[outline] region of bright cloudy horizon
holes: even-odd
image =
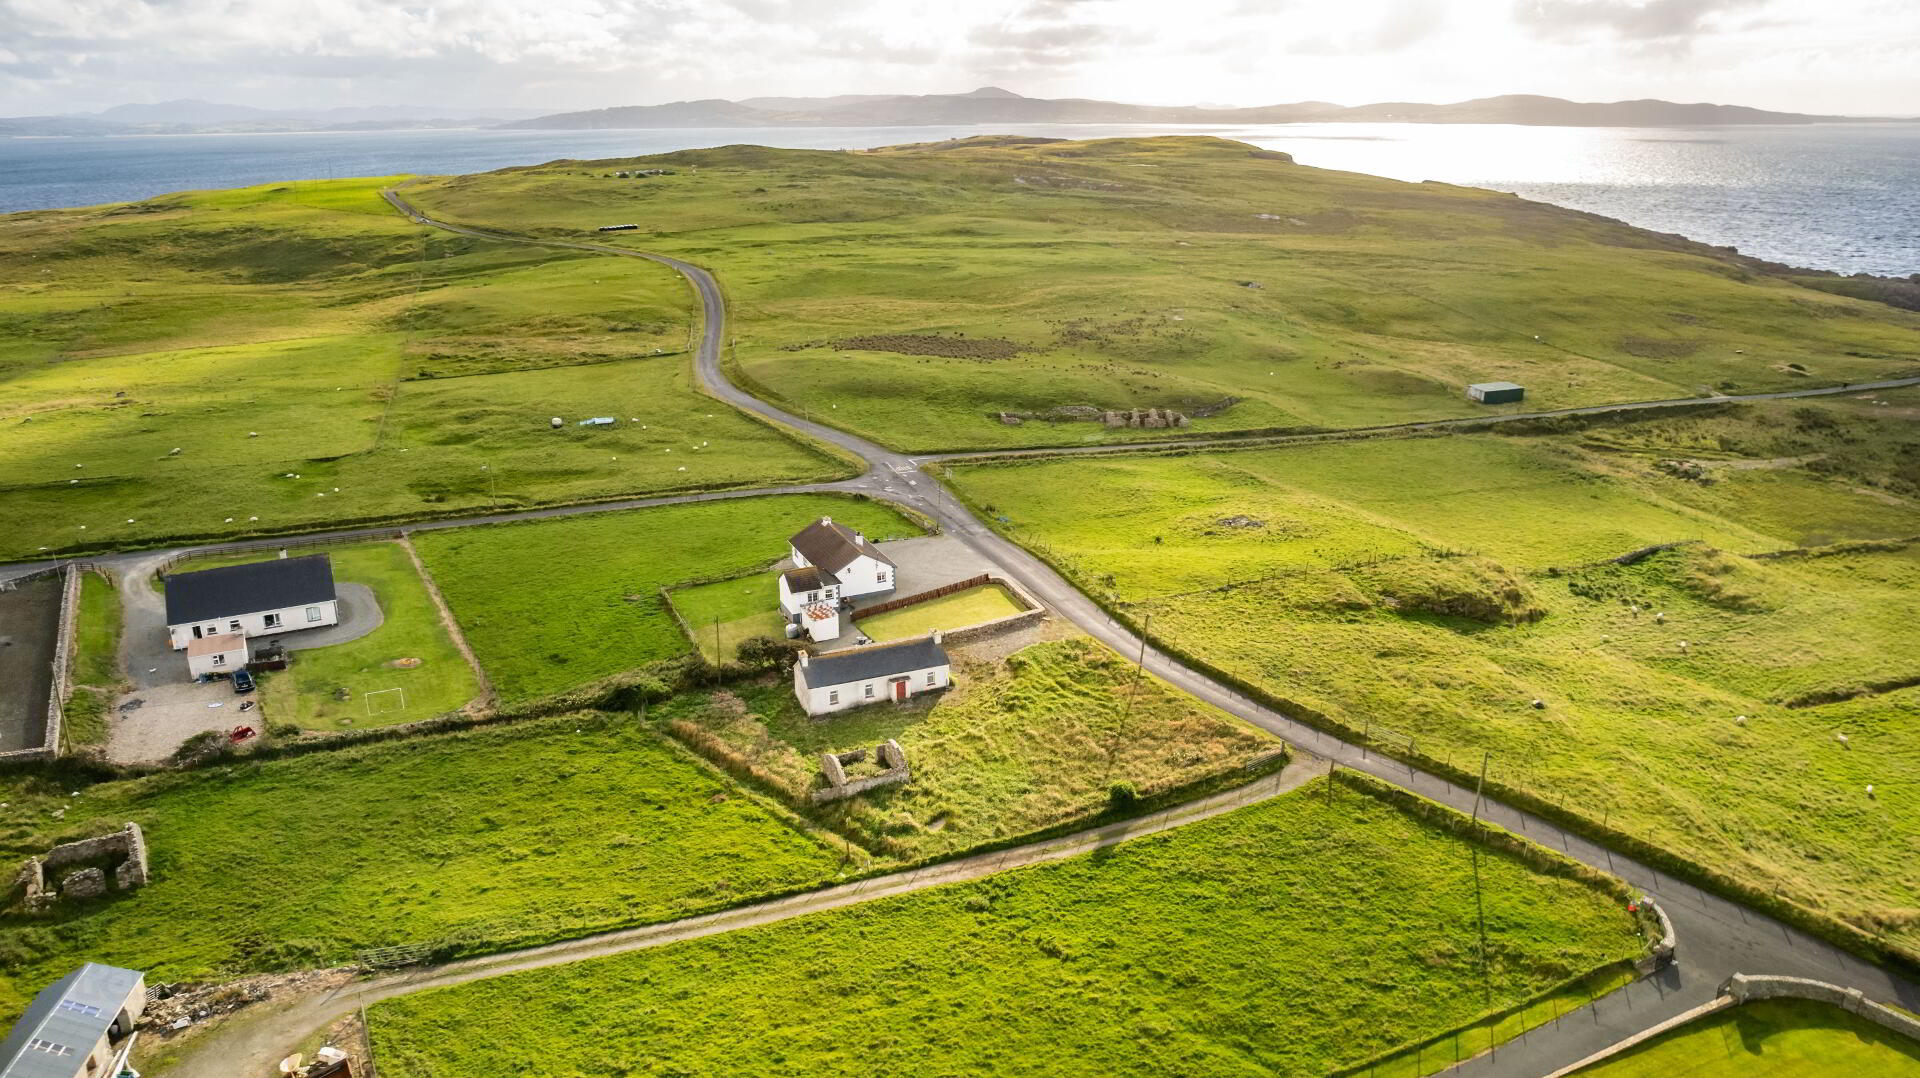
[[[451,108],[579,109],[691,99],[854,93],[947,93],[992,84],[1035,97],[1086,97],[1150,104],[1260,105],[1312,99],[1348,104],[1398,100],[1438,102],[1517,92],[1595,101],[1650,97],[1849,115],[1920,115],[1920,4],[1912,0],[1200,0],[1017,0],[989,3],[894,0],[453,0],[405,4],[374,0],[0,0],[0,115],[58,114],[186,98],[278,108],[431,104]]]

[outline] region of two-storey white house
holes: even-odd
[[[793,669],[795,695],[808,715],[823,715],[885,700],[905,701],[915,694],[946,689],[951,683],[951,662],[941,643],[941,634],[937,630],[928,636],[886,644],[871,645],[814,655],[802,653]]]
[[[817,643],[835,639],[840,635],[840,585],[832,574],[815,565],[786,570],[779,578],[780,607],[789,621],[798,626],[801,632]]]
[[[166,618],[172,649],[184,650],[194,641],[219,636],[253,637],[335,625],[339,620],[337,596],[328,556],[310,555],[169,575],[165,580]]]
[[[849,599],[892,591],[896,585],[896,566],[860,533],[823,517],[790,538],[790,555],[796,568],[816,568],[831,576],[840,598]]]

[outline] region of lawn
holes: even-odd
[[[1812,1001],[1781,999],[1750,1002],[1697,1020],[1613,1059],[1579,1071],[1580,1078],[1824,1078],[1835,1075],[1913,1078],[1920,1075],[1920,1045],[1841,1009]]]
[[[358,583],[372,589],[384,618],[379,628],[355,641],[293,651],[288,670],[260,676],[267,720],[274,723],[290,723],[308,730],[339,730],[410,722],[460,710],[477,696],[480,688],[469,665],[456,647],[406,550],[396,541],[327,547],[336,582]],[[268,551],[265,555],[192,560],[175,567],[173,573],[270,559],[278,554]],[[366,694],[400,688],[401,693],[369,699]],[[297,643],[297,634],[286,638]]]
[[[664,267],[485,242],[416,226],[387,208],[377,192],[391,180],[357,179],[178,194],[121,206],[0,215],[0,246],[17,255],[0,268],[0,515],[13,524],[0,537],[0,557],[315,528],[331,524],[841,475],[845,467],[693,389],[686,351],[694,311],[686,284]],[[575,420],[612,413],[620,422],[611,429],[577,428]]]
[[[26,778],[10,779],[0,819],[0,857],[10,864],[61,841],[140,822],[151,849],[153,881],[141,891],[38,918],[0,916],[0,1021],[9,1020],[35,988],[87,958],[147,970],[151,982],[216,979],[236,973],[339,963],[368,947],[431,942],[453,953],[486,950],[677,917],[821,879],[833,872],[839,856],[642,726],[593,715],[572,716],[89,786]]]
[[[1318,1073],[1470,1020],[1489,1005],[1516,1001],[1570,975],[1639,951],[1637,932],[1617,902],[1572,879],[1538,874],[1506,856],[1484,851],[1350,788],[1328,801],[1323,782],[1283,798],[1082,857],[667,947],[420,993],[378,1004],[368,1012],[382,1072],[400,1078],[432,1078],[497,1070],[554,1074],[618,1073],[640,1059],[656,1074],[797,1074],[1291,1075]],[[1476,860],[1486,901],[1490,992],[1483,992],[1473,879]]]
[[[592,163],[571,161],[421,182],[408,196],[441,219],[663,251],[712,268],[729,290],[735,377],[792,408],[910,451],[1160,438],[1167,429],[1106,428],[1099,411],[1166,407],[1193,415],[1190,434],[1279,427],[1341,427],[1702,394],[1716,388],[1751,391],[1883,378],[1913,368],[1920,315],[1808,288],[1774,268],[1674,237],[1485,190],[1397,181],[1305,167],[1244,144],[1205,136],[1047,142],[990,138],[848,153],[736,146]],[[1464,399],[1465,384],[1507,378],[1529,388],[1525,405],[1488,407]],[[636,167],[672,167],[676,175],[621,181],[609,173]],[[593,226],[610,219],[637,221],[638,231],[599,236]]]
[[[1527,437],[1472,435],[1210,454],[954,468],[954,482],[1007,530],[1169,646],[1352,734],[1464,767],[1491,753],[1490,777],[1920,951],[1920,880],[1904,868],[1920,859],[1920,789],[1900,780],[1920,765],[1920,546],[1899,539],[1790,557],[1751,557],[1804,542],[1920,535],[1920,435],[1902,420],[1834,407],[1748,408],[1720,417],[1678,418]],[[1698,541],[1627,565],[1586,563],[1659,542]],[[1711,484],[1670,475],[1661,461],[1705,460]]]
[[[1022,612],[1026,608],[1000,584],[987,584],[860,620],[855,624],[858,630],[876,641],[891,641],[926,635],[936,629],[950,630],[975,625]]]
[[[710,662],[733,661],[741,641],[758,635],[784,640],[785,619],[779,606],[778,573],[762,572],[720,581],[672,589],[666,595],[672,607],[686,625],[701,654]]]
[[[786,539],[811,520],[828,514],[878,540],[919,535],[921,529],[884,504],[831,495],[793,495],[697,503],[418,534],[414,541],[468,639],[504,700],[533,698],[692,651],[660,593],[662,588],[765,568],[788,553]]]
[[[65,703],[61,734],[63,751],[70,752],[104,744],[108,734],[107,712],[116,689],[124,680],[119,657],[122,613],[114,583],[101,573],[83,572],[76,618],[71,678],[72,688]]]
[[[1089,817],[1109,807],[1116,784],[1139,796],[1153,796],[1211,781],[1237,783],[1280,747],[1271,737],[1150,677],[1136,680],[1130,664],[1090,639],[1074,637],[1033,644],[1002,660],[986,649],[955,648],[955,688],[902,705],[883,704],[841,713],[824,722],[807,717],[793,698],[790,678],[780,675],[720,693],[682,698],[656,712],[673,734],[734,772],[756,780],[878,857],[908,860],[949,853]],[[819,808],[807,805],[822,753],[867,749],[896,738],[908,755],[913,780]]]

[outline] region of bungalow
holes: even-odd
[[[146,989],[142,972],[87,962],[37,994],[0,1046],[0,1078],[110,1078],[123,1072],[132,1046],[134,1027],[145,1009]]]
[[[904,701],[917,693],[941,690],[951,685],[951,662],[941,643],[941,632],[935,631],[930,636],[886,644],[859,647],[815,655],[802,652],[793,670],[795,695],[808,715],[819,716],[883,700]]]
[[[339,621],[337,597],[328,556],[313,554],[166,576],[165,613],[172,649],[186,650],[191,642],[214,636],[236,635],[244,638],[335,625]]]
[[[823,517],[790,538],[790,555],[796,568],[817,568],[829,577],[840,598],[847,599],[892,591],[896,584],[895,565],[860,533]]]

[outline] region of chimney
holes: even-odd
[[[800,650],[798,660],[798,665],[803,668],[808,666],[809,660],[809,653],[804,650]]]
[[[855,542],[861,544],[867,543],[863,532],[856,531],[853,533]]]
[[[936,644],[940,644],[942,640],[942,630],[936,629],[932,631],[931,636],[932,642]]]

